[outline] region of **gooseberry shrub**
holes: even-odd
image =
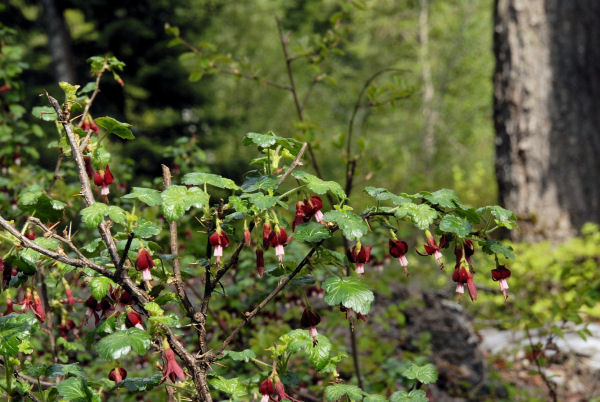
[[[113,57],[93,57],[89,59],[93,81],[81,86],[61,81],[61,101],[45,92],[46,104],[35,107],[31,113],[48,124],[47,131],[25,121],[18,74],[22,66],[17,47],[3,45],[0,85],[3,113],[0,133],[2,157],[0,235],[3,315],[0,319],[0,354],[4,377],[0,381],[3,397],[39,400],[96,401],[113,398],[172,400],[304,400],[313,394],[331,401],[427,401],[426,385],[437,381],[436,367],[424,361],[407,362],[401,368],[397,387],[384,396],[362,381],[354,330],[368,320],[376,296],[364,277],[375,276],[373,246],[379,244],[409,276],[414,247],[399,237],[400,227],[410,227],[426,235],[419,253],[444,268],[444,249],[454,249],[455,268],[441,273],[454,280],[459,297],[466,291],[472,300],[477,300],[476,274],[471,258],[477,249],[496,257],[495,273],[477,273],[497,278],[507,296],[505,260],[514,258],[511,248],[490,237],[497,228],[515,229],[515,215],[496,205],[476,209],[462,203],[452,190],[423,191],[415,194],[394,193],[384,188],[364,187],[370,205],[359,211],[351,206],[352,177],[356,163],[348,154],[346,184],[325,177],[318,168],[317,155],[305,137],[249,132],[239,141],[257,152],[242,183],[199,168],[181,172],[167,160],[162,166],[162,178],[130,188],[123,178],[132,174],[111,151],[116,141],[135,141],[134,128],[109,116],[92,117],[91,111],[103,78],[110,77],[125,86],[119,74],[125,66]],[[50,172],[35,166],[35,150],[27,145],[36,138],[53,138],[47,145],[57,153],[57,168]],[[327,320],[338,315],[348,321],[351,349],[334,340]],[[354,359],[355,373],[341,373],[337,366],[346,359]],[[273,335],[266,331],[278,325],[286,331]]]

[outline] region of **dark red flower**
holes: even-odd
[[[245,224],[244,231],[244,240],[246,245],[249,246],[251,245],[251,233],[248,227]]]
[[[94,178],[94,183],[96,184],[95,174],[92,166],[91,157],[88,155],[87,155],[83,157],[84,161],[85,168],[87,176],[91,179]]]
[[[76,299],[74,298],[72,290],[66,279],[63,277],[62,279],[63,285],[65,289],[66,300],[62,301],[64,305],[65,304],[69,304],[73,308],[76,302]]]
[[[180,367],[175,358],[175,355],[172,349],[167,345],[163,353],[164,362],[163,375],[161,383],[165,381],[167,377],[173,382],[185,380],[185,374],[182,368]]]
[[[495,281],[499,281],[500,288],[506,300],[508,296],[507,291],[509,287],[507,281],[507,280],[511,275],[511,271],[504,266],[501,265],[496,268],[491,270],[492,279]]]
[[[66,339],[71,331],[76,336],[74,337],[78,337],[78,329],[81,328],[77,326],[73,320],[69,319],[67,320],[62,322],[58,327],[58,328],[60,332],[60,336]]]
[[[285,253],[284,248],[288,242],[287,234],[285,230],[278,225],[276,225],[274,231],[270,233],[269,237],[270,245],[275,248],[275,253],[279,260],[281,265],[283,261],[283,257]]]
[[[210,244],[214,247],[214,256],[216,257],[217,265],[220,265],[220,261],[223,254],[223,249],[229,246],[230,242],[226,232],[222,230],[218,225],[217,230],[209,236],[209,240]]]
[[[33,239],[34,241],[37,237],[36,233],[32,231],[28,231],[25,235],[26,238],[33,241]]]
[[[111,370],[108,376],[109,379],[115,382],[115,384],[118,384],[127,378],[127,371],[124,369],[120,367]]]
[[[268,223],[264,223],[263,226],[263,249],[267,251],[270,245],[271,229],[271,225]]]
[[[141,315],[136,311],[132,309],[130,309],[125,319],[125,324],[127,328],[131,328],[134,327],[139,329],[144,330],[144,328],[142,324],[143,323],[143,319]]]
[[[318,343],[317,337],[318,333],[316,326],[321,322],[320,315],[313,310],[309,308],[305,308],[302,314],[301,319],[301,323],[302,327],[309,329],[309,334],[313,339],[313,347]]]
[[[84,303],[88,308],[87,312],[86,310],[86,315],[89,319],[89,316],[93,315],[95,319],[95,326],[97,326],[99,322],[100,318],[98,312],[102,310],[101,306],[96,299],[95,299],[92,294]]]
[[[295,227],[310,220],[310,216],[307,220],[306,217],[306,210],[305,201],[301,200],[296,203],[296,208],[295,217],[293,221],[292,226],[293,231],[295,231]]]
[[[410,275],[407,268],[408,264],[408,261],[406,257],[406,253],[408,252],[408,244],[404,241],[389,239],[389,253],[392,257],[397,258],[401,266],[404,268],[406,276]]]
[[[370,262],[371,253],[372,246],[363,246],[358,242],[352,249],[351,251],[348,251],[348,257],[352,263],[356,263],[356,270],[355,268],[356,273],[361,277],[364,272],[364,265]]]
[[[442,269],[443,267],[442,254],[440,250],[442,247],[438,246],[435,239],[428,230],[425,231],[427,244],[423,245],[426,253],[424,255],[418,251],[417,252],[420,256],[433,255],[436,259]],[[445,247],[447,243],[444,237],[442,237],[440,245]],[[443,244],[442,242],[443,239]]]
[[[114,179],[112,174],[108,165],[107,164],[104,171],[95,171],[93,180],[96,186],[101,186],[101,195],[108,195],[110,191],[108,186],[113,183]]]
[[[263,395],[261,399],[261,402],[269,402],[270,396],[274,391],[274,387],[272,382],[270,378],[266,378],[260,385],[259,388],[259,392]]]
[[[293,402],[301,402],[301,401],[292,397],[286,393],[284,386],[282,382],[276,382],[274,389],[280,401],[284,399],[288,399]]]
[[[473,301],[477,299],[477,293],[475,285],[473,279],[473,275],[463,266],[457,266],[452,276],[452,280],[457,283],[456,288],[456,292],[459,293],[459,301],[464,291],[464,285],[467,284],[470,296]]]
[[[257,270],[259,277],[262,277],[264,273],[265,268],[264,259],[264,253],[262,249],[257,248],[256,253],[256,262]]]
[[[147,250],[143,248],[139,250],[138,255],[136,261],[136,268],[138,271],[142,271],[142,278],[146,281],[151,281],[152,277],[150,270],[154,267],[154,263],[151,256]]]
[[[311,208],[310,213],[306,213],[311,217],[315,216],[314,217],[317,222],[322,223],[323,221],[323,214],[321,211],[323,204],[322,200],[319,196],[315,195],[313,195],[309,198],[308,202],[308,206]]]

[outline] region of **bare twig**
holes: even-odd
[[[134,232],[131,232],[128,237],[123,253],[117,267],[117,272],[121,270],[127,258],[133,239],[135,235]]]
[[[553,402],[557,402],[557,395],[556,390],[554,385],[548,378],[542,370],[542,369],[537,352],[536,347],[534,344],[528,327],[525,327],[525,331],[531,348],[532,356],[534,360],[538,370],[538,372],[546,387],[550,398]]]
[[[182,278],[179,257],[179,253],[177,227],[177,221],[173,221],[169,223],[170,233],[170,249],[171,253],[174,257],[172,261],[174,277],[173,279],[176,291],[185,309],[187,314],[195,325],[195,327],[199,334],[199,344],[201,350],[206,350],[205,335],[205,331],[202,331],[205,321],[204,314],[197,312],[195,307],[191,302],[186,292]],[[171,186],[171,174],[169,168],[163,164],[162,167],[164,188],[166,189]]]
[[[284,35],[280,19],[276,16],[275,18],[282,48],[286,64],[286,68],[290,85],[290,90],[292,94],[298,118],[300,121],[304,121],[302,105],[300,103],[295,83],[291,64],[293,59],[288,54],[287,46],[288,36]],[[321,170],[313,151],[313,149],[310,143],[308,143],[308,150],[311,157],[311,163],[319,178],[323,178]]]
[[[305,142],[293,162],[283,175],[281,177],[278,182],[278,186],[280,186],[294,169],[298,166],[302,164],[301,159],[304,153],[307,148],[308,144],[309,143]]]

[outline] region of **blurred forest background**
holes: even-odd
[[[505,140],[522,126],[525,133],[542,132],[539,115],[528,122],[511,123],[516,113],[509,106],[521,100],[527,111],[535,109],[542,101],[550,105],[545,118],[587,122],[591,153],[597,145],[596,120],[570,114],[545,99],[529,105],[527,97],[548,86],[548,82],[523,87],[504,85],[515,76],[510,68],[520,66],[517,76],[544,76],[533,62],[515,63],[518,58],[527,59],[526,45],[536,41],[517,42],[526,47],[507,51],[524,20],[534,34],[540,24],[534,20],[544,14],[552,25],[563,15],[576,19],[590,11],[582,23],[593,26],[599,6],[589,2],[563,11],[556,1],[545,9],[541,0],[529,3],[539,7],[514,7],[518,1],[465,0],[6,0],[0,5],[0,23],[17,30],[24,63],[24,105],[27,110],[39,104],[43,89],[59,96],[58,80],[84,84],[91,80],[86,59],[95,55],[113,55],[126,63],[123,87],[107,76],[102,82],[102,96],[94,103],[93,117],[108,115],[132,124],[137,141],[117,144],[115,170],[119,174],[119,164],[132,166],[132,177],[119,176],[120,183],[143,185],[144,182],[160,181],[160,163],[167,163],[183,173],[204,168],[242,182],[252,151],[238,146],[244,133],[272,131],[285,137],[311,140],[325,179],[344,180],[344,160],[356,158],[356,185],[384,187],[396,193],[452,187],[463,201],[475,206],[500,202],[516,210],[526,237],[538,243],[513,243],[518,260],[512,268],[511,297],[507,305],[489,277],[481,291],[491,293],[470,307],[450,307],[439,300],[454,297],[447,281],[434,272],[417,273],[409,283],[400,275],[392,276],[402,288],[386,289],[386,284],[379,284],[384,302],[375,321],[382,345],[394,345],[400,336],[411,340],[403,353],[423,354],[435,362],[441,375],[438,386],[443,392],[472,399],[555,400],[557,392],[569,400],[589,400],[599,394],[592,386],[600,368],[600,346],[590,337],[599,317],[600,282],[596,274],[600,257],[600,233],[595,225],[576,219],[573,227],[559,231],[549,225],[540,228],[544,212],[576,200],[579,215],[598,222],[598,161],[564,146],[569,131],[554,123],[554,136],[541,138],[559,150],[525,159],[531,149],[546,149],[534,142],[522,149]],[[564,103],[596,95],[598,59],[585,56],[597,39],[586,40],[581,63],[592,68],[564,68],[553,79],[580,77],[571,91],[553,95]],[[289,47],[297,58],[292,67],[302,103],[306,99],[300,120],[290,92],[268,83],[289,84],[275,16],[289,34]],[[538,187],[524,186],[517,197],[508,166],[516,160],[551,166],[544,175],[529,175],[524,181]],[[554,171],[568,171],[577,160],[585,170],[583,191],[557,190],[555,205],[538,194],[554,191],[555,182],[580,183]],[[25,158],[39,155],[39,163],[52,172],[56,161],[56,150],[33,140],[24,146]],[[373,382],[381,379],[381,367],[391,373],[397,361],[384,353],[364,363],[365,375]],[[359,103],[353,127],[356,145],[349,155],[345,147],[348,124],[366,81],[377,75]],[[563,50],[595,32],[564,31]],[[587,340],[578,350],[570,347],[570,333]],[[176,38],[177,34],[207,57],[196,55]],[[478,266],[491,267],[494,262],[479,257]],[[364,195],[357,191],[351,195],[357,206]],[[521,211],[524,201],[542,199]],[[378,349],[361,339],[361,349]]]

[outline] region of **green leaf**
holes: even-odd
[[[241,198],[247,198],[250,203],[255,206],[258,210],[262,211],[268,209],[272,207],[278,203],[278,198],[272,196],[266,195],[260,192],[256,192],[258,193],[243,194]]]
[[[156,206],[161,204],[162,200],[160,192],[157,190],[149,188],[137,187],[133,187],[132,192],[121,197],[121,198],[132,199],[137,199],[142,202],[150,206]]]
[[[64,91],[65,95],[65,101],[68,102],[72,102],[76,100],[77,98],[77,94],[76,96],[77,91],[80,86],[78,85],[73,85],[67,82],[61,81],[59,84],[60,88]]]
[[[59,118],[58,117],[53,107],[47,106],[37,106],[32,108],[32,115],[35,117],[40,119],[44,121],[55,121]]]
[[[125,224],[126,219],[126,215],[125,211],[121,208],[117,206],[109,206],[107,212],[107,213],[111,220],[112,220],[116,223],[123,224]]]
[[[174,221],[182,217],[187,210],[193,206],[197,208],[202,208],[209,203],[209,195],[202,190],[195,187],[188,190],[185,186],[173,185],[161,193],[163,213],[168,221]]]
[[[99,225],[102,221],[107,212],[108,208],[107,204],[97,202],[81,210],[82,220],[85,225],[89,228],[93,228]]]
[[[439,229],[444,232],[455,233],[458,237],[465,238],[469,235],[472,229],[472,226],[470,222],[464,219],[458,217],[454,215],[446,214],[442,219],[439,225]]]
[[[121,388],[125,388],[130,391],[134,392],[138,392],[150,390],[159,385],[162,377],[159,373],[151,377],[139,378],[128,378],[119,383],[117,387]]]
[[[481,215],[489,211],[495,219],[494,220],[497,225],[509,229],[513,229],[517,227],[516,218],[513,212],[509,210],[503,208],[499,206],[487,206],[478,209],[477,212]]]
[[[157,303],[153,302],[148,302],[144,304],[144,306],[152,315],[156,316],[160,316],[164,314],[164,311]]]
[[[79,94],[82,95],[87,93],[92,92],[97,89],[97,85],[96,82],[92,81],[90,82],[88,82],[80,91],[79,89]]]
[[[93,253],[103,242],[101,238],[97,238],[86,244],[83,246],[81,248],[89,253]]]
[[[261,190],[265,191],[272,190],[277,190],[278,186],[279,179],[275,176],[271,175],[255,177],[248,177],[244,182],[241,187],[244,192],[253,192]]]
[[[365,187],[365,191],[372,197],[379,201],[391,200],[395,205],[401,205],[407,202],[410,202],[410,199],[408,198],[396,195],[390,192],[386,188]]]
[[[216,376],[216,378],[211,379],[210,383],[213,387],[234,398],[240,398],[247,395],[247,391],[241,380],[238,378],[227,379],[220,376]]]
[[[33,315],[29,314],[23,314],[14,313],[0,317],[0,355],[14,357],[18,356],[19,350],[19,346],[23,340],[29,339],[34,326],[37,322]]]
[[[95,299],[99,301],[106,296],[106,294],[109,290],[111,285],[115,285],[113,281],[108,278],[101,276],[97,276],[99,277],[94,277],[90,280],[89,284],[92,294]]]
[[[328,364],[332,345],[328,338],[320,334],[316,336],[318,342],[315,346],[313,343],[313,339],[309,334],[308,330],[296,329],[287,334],[291,339],[287,346],[287,350],[291,353],[295,353],[301,350],[305,353],[314,367],[318,370],[322,370]]]
[[[450,189],[441,189],[432,193],[425,192],[419,193],[422,197],[434,205],[438,205],[443,208],[455,208],[460,202],[458,197],[454,191]]]
[[[371,305],[374,300],[374,295],[365,282],[353,277],[340,278],[335,276],[329,278],[321,285],[326,294],[324,298],[328,305],[332,306],[336,306],[341,303],[344,307],[353,309],[356,312],[365,315],[369,313]]]
[[[60,244],[59,240],[53,238],[45,237],[39,237],[34,240],[34,244],[35,243],[44,248],[52,250],[55,250],[59,248]]]
[[[409,202],[400,206],[396,212],[395,211],[395,216],[400,219],[405,218],[403,217],[408,216],[413,224],[415,224],[419,229],[424,230],[426,229],[434,222],[438,215],[437,211],[432,208],[426,204],[416,204]]]
[[[350,240],[359,239],[368,232],[368,226],[359,216],[349,211],[344,211],[332,210],[325,213],[323,219],[327,222],[334,222],[342,231],[345,237]]]
[[[81,377],[70,377],[61,382],[57,387],[59,395],[65,400],[75,402],[101,402],[98,394],[89,387],[86,380]]]
[[[162,230],[161,226],[156,224],[153,222],[144,219],[140,219],[137,223],[137,226],[133,230],[134,234],[138,237],[145,239],[154,236],[158,235]]]
[[[23,211],[31,213],[35,211],[35,215],[43,221],[55,221],[62,218],[64,209],[66,204],[57,200],[51,199],[48,195],[44,193],[40,186],[34,185],[25,188],[19,195],[18,205]]]
[[[252,132],[246,134],[243,140],[243,145],[256,145],[260,148],[270,148],[277,144],[288,150],[293,154],[297,154],[300,150],[302,146],[302,142],[296,140],[291,138],[286,138],[278,136],[271,132],[267,134],[253,133]]]
[[[106,134],[114,134],[118,136],[123,139],[131,140],[135,138],[130,129],[131,125],[127,123],[123,123],[118,121],[113,118],[109,117],[102,117],[95,119],[96,124],[101,127],[106,131]]]
[[[386,397],[378,394],[367,394],[369,395],[365,395],[365,397],[363,400],[363,402],[387,402],[390,400]]]
[[[292,176],[306,184],[307,188],[313,192],[320,195],[326,194],[328,190],[335,195],[339,200],[343,200],[347,198],[345,193],[340,184],[334,181],[325,181],[315,176],[300,170],[295,170],[292,172]]]
[[[484,241],[480,241],[479,243],[485,253],[490,254],[500,254],[509,259],[515,259],[515,255],[513,250],[511,246],[497,241],[492,239],[487,239]]]
[[[230,358],[235,361],[241,361],[248,362],[252,359],[256,358],[256,357],[255,353],[251,350],[249,349],[245,349],[245,350],[238,352],[239,351],[225,350],[224,355]]]
[[[115,332],[103,338],[96,344],[96,348],[100,356],[106,360],[116,360],[126,355],[133,350],[135,353],[142,354],[146,352],[150,345],[151,337],[147,332],[136,328],[128,328],[130,329]]]
[[[390,402],[430,402],[425,392],[421,390],[413,390],[409,392],[405,391],[398,391],[391,395]]]
[[[187,185],[202,185],[207,184],[215,187],[234,190],[239,190],[241,187],[237,186],[233,180],[214,174],[202,172],[192,172],[184,175],[183,179],[183,183]]]
[[[48,367],[45,371],[45,376],[48,378],[54,378],[66,376],[69,374],[76,376],[85,376],[85,374],[78,364],[77,362],[72,364],[54,364]]]
[[[438,375],[436,367],[432,364],[426,364],[421,366],[411,363],[403,370],[401,374],[408,379],[415,380],[425,384],[435,383],[437,381]]]
[[[315,222],[310,222],[297,226],[294,232],[294,239],[298,241],[311,242],[317,242],[331,237],[331,234],[325,225]]]
[[[336,401],[342,397],[346,396],[354,401],[362,401],[363,395],[362,390],[358,387],[354,385],[342,384],[336,384],[325,387],[325,396],[327,400],[332,402]]]

